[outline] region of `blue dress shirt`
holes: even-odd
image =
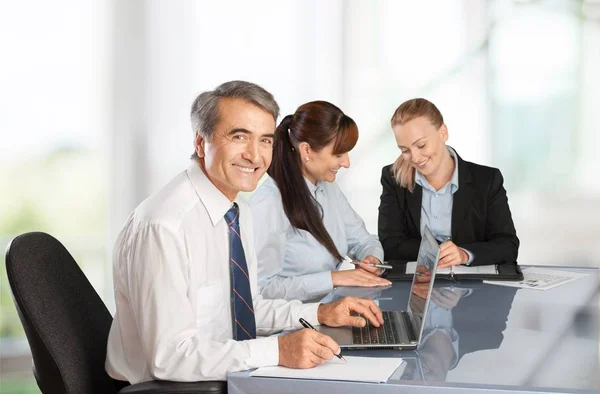
[[[434,236],[440,243],[451,239],[451,225],[453,202],[453,194],[459,189],[458,174],[458,160],[456,152],[450,147],[447,148],[454,161],[455,167],[450,181],[437,191],[435,189],[419,171],[415,171],[415,183],[422,187],[422,199],[420,229],[422,235],[427,224]],[[468,265],[472,262],[474,257],[472,253],[461,247],[466,252],[469,258],[466,264]]]
[[[338,268],[339,263],[309,232],[292,227],[284,211],[279,190],[273,179],[269,177],[248,201],[253,215],[255,245],[258,261],[258,273],[259,291],[262,296],[269,299],[275,298],[308,300],[329,292],[333,289],[331,272]],[[322,208],[324,225],[335,245],[341,255],[360,260],[371,254],[383,262],[383,249],[376,235],[372,235],[367,232],[364,222],[352,208],[336,183],[320,182],[315,185],[305,179],[309,191]]]

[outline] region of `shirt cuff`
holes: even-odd
[[[317,295],[324,294],[330,292],[333,288],[332,277],[330,271],[323,271],[325,272],[320,272],[303,276],[303,281],[308,299]]]
[[[303,304],[299,311],[300,315],[294,322],[297,328],[304,328],[299,322],[299,317],[303,317],[306,320],[313,326],[320,325],[318,318],[318,309],[321,303],[309,303],[307,304]]]
[[[383,249],[377,248],[373,248],[375,249],[368,250],[362,257],[360,256],[356,256],[359,257],[361,261],[366,257],[369,256],[373,256],[377,258],[382,264],[384,261],[384,256]]]
[[[247,341],[249,346],[249,358],[246,364],[251,368],[255,368],[267,366],[276,366],[279,362],[279,356],[278,337],[274,336],[269,337],[259,338],[253,340]]]
[[[474,257],[473,253],[463,248],[460,248],[468,255],[468,259],[466,263],[463,263],[468,266],[469,265],[473,262],[474,258]]]

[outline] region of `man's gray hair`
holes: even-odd
[[[220,85],[214,90],[201,93],[195,100],[191,109],[191,120],[193,131],[195,136],[199,134],[210,142],[215,129],[220,120],[219,101],[222,98],[239,98],[255,105],[263,109],[271,114],[276,122],[279,115],[279,107],[272,94],[256,84],[244,81],[229,81]],[[198,155],[194,151],[192,158],[197,160]]]

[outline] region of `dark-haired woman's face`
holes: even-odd
[[[321,151],[317,152],[309,148],[307,152],[303,152],[302,158],[303,170],[303,175],[314,184],[317,182],[334,182],[336,179],[336,175],[340,168],[349,168],[350,164],[350,161],[348,152],[341,154],[333,154],[334,141],[328,145],[324,147]]]

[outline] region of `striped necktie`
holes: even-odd
[[[232,289],[231,297],[232,301],[233,323],[233,329],[234,339],[238,340],[256,339],[256,326],[248,270],[245,255],[241,239],[239,223],[239,209],[235,202],[232,207],[224,216],[229,228],[230,242],[230,265]]]

